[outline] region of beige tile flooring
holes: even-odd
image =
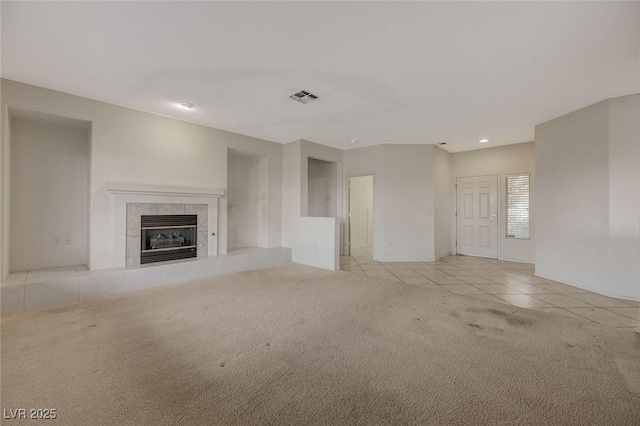
[[[464,256],[449,256],[434,262],[377,262],[372,259],[372,248],[352,249],[352,256],[344,256],[340,258],[341,270],[394,281],[423,286],[430,288],[535,310],[545,311],[604,325],[637,329],[640,325],[640,302],[610,298],[582,289],[534,276],[534,266],[530,264]]]

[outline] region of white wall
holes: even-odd
[[[282,217],[282,242],[283,246],[293,248],[295,244],[296,232],[295,226],[301,216],[302,180],[301,145],[301,141],[296,141],[283,145],[282,151],[282,200],[283,204]]]
[[[451,254],[452,230],[453,185],[451,174],[451,154],[448,152],[436,146],[434,150],[434,182],[435,204],[435,258],[438,259]]]
[[[536,127],[536,166],[537,182],[535,211],[537,216],[536,239],[536,274],[545,277],[612,296],[640,299],[640,134],[640,94],[603,101],[542,124]]]
[[[337,182],[338,178],[337,173],[337,163],[328,162],[312,158],[308,158],[308,216],[321,217],[337,217],[337,197],[338,187]]]
[[[268,176],[267,157],[250,155],[230,148],[228,152],[227,175],[227,207],[228,211],[227,220],[227,248],[232,249],[242,247],[267,247],[268,239]]]
[[[607,102],[605,101],[540,125],[536,127],[536,172],[537,180],[534,210],[537,219],[536,236],[536,274],[567,283],[594,288],[607,277],[608,230],[608,125]]]
[[[382,261],[434,261],[435,251],[434,221],[435,217],[434,182],[434,145],[381,145],[345,151],[344,156],[344,176],[353,176],[374,174],[374,238],[373,255],[374,259]]]
[[[294,223],[295,231],[295,240],[292,249],[292,262],[316,267],[333,271],[339,270],[339,257],[340,231],[338,218],[322,217],[301,217]]]
[[[373,245],[373,176],[361,176],[359,177],[351,177],[348,182],[349,194],[349,203],[348,207],[349,215],[350,249],[364,247]]]
[[[459,177],[467,177],[487,175],[498,175],[498,224],[499,228],[498,235],[498,258],[506,260],[533,263],[535,258],[535,224],[541,219],[536,216],[537,212],[534,207],[530,212],[531,227],[530,232],[530,240],[506,238],[506,175],[518,173],[529,173],[531,177],[531,205],[535,207],[536,194],[535,157],[535,149],[534,142],[516,144],[451,154],[451,173],[454,180]],[[452,225],[455,234],[455,220]],[[453,251],[456,247],[452,242]]]
[[[384,220],[383,259],[387,261],[430,261],[435,259],[434,238],[434,225],[435,213],[433,157],[434,145],[384,145],[384,152]]]
[[[72,125],[28,117],[11,117],[12,150],[11,155],[11,183],[10,187],[11,209],[10,272],[86,264],[88,259],[89,153],[90,148],[89,129],[80,123]],[[59,240],[54,244],[55,237]]]
[[[309,209],[309,171],[309,158],[335,163],[336,183],[336,211],[342,211],[342,151],[305,140],[301,140],[283,145],[282,158],[283,162],[282,175],[283,218],[282,227],[282,237],[283,245],[292,248],[292,261],[331,270],[339,270],[340,228],[340,220],[333,218],[326,218],[308,217]]]
[[[609,103],[609,249],[609,273],[610,291],[614,294],[626,295],[640,301],[640,95],[611,99]]]
[[[84,120],[92,123],[91,143],[90,230],[90,269],[110,268],[114,265],[112,241],[112,196],[107,193],[104,187],[106,181],[115,181],[191,187],[227,187],[227,147],[268,157],[269,191],[269,247],[281,247],[282,207],[282,145],[254,138],[109,104],[2,79],[2,128],[7,124],[7,108],[12,107]],[[227,200],[224,196],[220,201],[218,252],[225,253],[227,246]],[[2,132],[2,188],[4,193],[9,184],[8,174],[9,168],[6,153],[10,151],[10,138]],[[6,265],[10,224],[4,222],[3,227],[3,259]],[[4,218],[9,211],[9,200],[3,199],[2,213]]]

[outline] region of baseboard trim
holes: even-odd
[[[436,259],[439,260],[452,255],[451,251],[450,253],[449,251],[448,253],[441,256]]]
[[[433,258],[429,259],[398,259],[384,260],[377,258],[373,258],[374,261],[385,263],[394,262],[400,262],[404,263],[415,262],[432,262],[437,261]]]
[[[560,280],[547,276],[536,273],[534,275],[538,277],[554,281],[571,286],[582,289],[605,296],[618,299],[634,301],[640,301],[640,298],[636,298],[632,297],[613,294],[608,292],[604,292],[587,287],[583,285],[580,285]]]
[[[522,260],[518,260],[506,258],[498,258],[498,260],[505,261],[521,263],[529,264],[531,265],[535,265],[535,262],[526,261]]]

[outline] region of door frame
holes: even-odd
[[[461,178],[473,178],[483,176],[495,176],[497,183],[496,192],[497,190],[496,199],[497,225],[496,245],[497,249],[496,259],[501,259],[501,241],[500,234],[502,226],[501,195],[500,183],[501,181],[500,174],[490,173],[488,174],[467,175],[453,176],[453,181],[452,185],[453,191],[453,207],[452,230],[452,254],[457,255],[457,207],[457,180]],[[481,257],[490,259],[494,259],[492,257],[480,256],[473,256],[476,257]]]
[[[345,219],[343,223],[343,235],[344,235],[342,243],[342,255],[349,256],[351,252],[350,223],[350,178],[372,176],[372,214],[373,220],[372,224],[373,234],[373,246],[375,246],[375,242],[376,234],[375,230],[376,220],[376,190],[375,192],[376,184],[376,176],[375,172],[366,172],[364,173],[345,174],[344,185],[345,185],[343,193],[345,196],[345,200],[343,203],[343,216]],[[375,259],[375,256],[371,256]]]

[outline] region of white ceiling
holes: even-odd
[[[534,140],[534,125],[606,98],[640,92],[640,2],[604,3],[549,2],[445,3],[279,2],[275,3],[151,2],[2,2],[2,77],[182,119],[282,143],[302,138],[345,149],[381,143],[447,143],[446,148],[453,152]],[[305,105],[290,100],[287,96],[304,88],[322,97],[319,101]],[[197,105],[191,112],[178,109],[175,103],[187,101]],[[487,137],[491,142],[480,145],[477,140]]]

